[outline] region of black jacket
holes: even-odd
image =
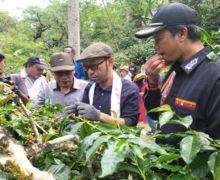
[[[190,60],[183,64],[180,64],[177,62],[174,64],[165,78],[164,83],[165,83],[172,71],[176,72],[175,78],[169,94],[166,99],[164,104],[169,104],[176,114],[183,117],[189,115],[193,116],[193,122],[191,128],[195,130],[204,132],[208,134],[215,139],[220,139],[220,61],[216,60],[215,61],[208,59],[207,55],[211,52],[209,47],[206,47],[193,56]],[[148,110],[160,105],[161,95],[160,90],[151,90],[145,97],[145,104]],[[170,125],[166,124],[161,128],[162,132],[166,134],[173,132],[185,131],[184,127],[175,125]],[[157,117],[155,116],[152,118],[157,119]]]

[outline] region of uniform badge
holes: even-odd
[[[193,110],[195,110],[197,106],[196,102],[184,100],[179,98],[176,98],[175,100],[175,104],[176,106],[191,110],[195,111]]]
[[[189,63],[184,66],[184,69],[188,72],[190,72],[197,63],[198,61],[198,57],[193,59],[189,62]]]

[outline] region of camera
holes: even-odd
[[[9,76],[5,77],[0,78],[0,82],[1,82],[11,85],[12,84],[11,77]]]

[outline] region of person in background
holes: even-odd
[[[146,73],[145,70],[145,65],[143,65],[145,64],[141,65],[140,73],[145,74]]]
[[[79,116],[86,118],[92,121],[99,121],[107,123],[112,123],[116,121],[120,124],[125,124],[129,126],[136,126],[138,121],[139,109],[139,92],[137,87],[131,82],[120,78],[113,69],[114,60],[113,52],[112,48],[108,45],[104,43],[99,42],[91,45],[84,50],[81,55],[80,59],[83,63],[84,68],[86,69],[90,78],[94,82],[90,82],[86,88],[84,93],[82,102],[65,108],[63,112],[67,114],[72,113],[78,113]]]
[[[37,96],[39,92],[48,82],[45,76],[43,76],[44,71],[46,68],[46,64],[44,60],[36,56],[30,56],[27,61],[24,65],[25,66],[21,71],[21,72],[17,74],[22,79],[26,86],[28,90],[28,95],[29,93],[30,100],[36,100]]]
[[[204,46],[200,39],[200,29],[197,25],[197,12],[188,6],[180,3],[170,3],[160,6],[154,15],[150,27],[136,33],[136,37],[141,38],[147,38],[152,36],[155,41],[155,47],[157,54],[146,61],[145,67],[148,81],[148,91],[145,92],[145,105],[148,110],[161,105],[168,104],[179,117],[192,116],[193,120],[191,125],[191,129],[207,133],[211,138],[218,139],[220,138],[220,86],[220,60],[210,58],[211,49],[207,46]],[[166,124],[161,127],[162,133],[166,134],[184,131],[187,129],[184,126],[171,124]],[[164,79],[162,87],[159,86],[160,72],[164,65],[164,63],[168,64],[172,63],[171,67]],[[180,141],[175,138],[165,138],[156,140],[159,142],[176,144]],[[148,114],[154,119],[158,119],[158,114],[152,114]]]
[[[140,73],[138,74],[134,77],[133,82],[138,86],[139,90],[140,99],[139,103],[140,102],[139,106],[140,108],[139,113],[140,111],[139,118],[139,122],[146,123],[148,123],[152,131],[155,131],[157,128],[155,121],[149,116],[148,117],[147,110],[145,107],[144,102],[144,95],[147,90],[148,87],[147,82],[147,75],[146,77],[145,73]]]
[[[5,82],[10,85],[11,89],[15,92],[25,105],[27,103],[29,99],[28,97],[28,93],[27,89],[25,85],[21,79],[21,78],[15,75],[13,75],[5,76],[4,67],[5,69],[5,58],[4,54],[0,53],[0,81]]]
[[[77,102],[81,102],[82,100],[83,95],[85,87],[87,86],[87,82],[83,80],[78,79],[74,77],[74,65],[72,59],[72,58],[69,54],[62,52],[58,52],[60,53],[54,53],[51,57],[50,63],[51,67],[51,71],[54,76],[55,81],[52,81],[47,84],[46,85],[43,89],[41,89],[37,97],[37,99],[34,103],[37,105],[45,105],[46,100],[50,99],[49,100],[49,102],[53,104],[57,104],[57,103],[65,105],[69,105],[73,104]]]
[[[72,58],[72,60],[75,66],[75,74],[74,74],[77,79],[83,79],[84,81],[85,77],[85,73],[83,67],[82,62],[75,61],[74,59],[75,53],[75,49],[74,51],[73,47],[69,46],[65,46],[67,47],[64,47],[63,52],[68,53]]]
[[[134,78],[133,81],[137,86],[139,89],[139,93],[140,99],[139,103],[140,104],[139,106],[140,108],[139,113],[140,111],[139,118],[139,122],[147,123],[146,110],[144,104],[144,94],[147,88],[147,81],[146,83],[147,76],[144,74],[142,73],[137,74]]]
[[[136,66],[133,61],[132,63],[131,61],[129,68],[129,70],[132,75],[131,79],[132,77],[132,81],[133,79],[137,73],[138,71]]]
[[[120,68],[120,75],[123,79],[127,79],[127,80],[131,81],[131,76],[132,76],[128,69],[128,66],[124,66]]]

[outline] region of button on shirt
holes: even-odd
[[[136,85],[135,85],[127,80],[122,79],[122,87],[120,103],[121,114],[120,118],[124,118],[125,120],[125,124],[129,126],[134,126],[136,125],[138,121],[139,111],[139,91]],[[110,112],[111,106],[111,98],[112,86],[108,87],[107,89],[103,89],[98,85],[97,84],[95,88],[94,95],[93,104],[95,108],[106,114],[111,115],[111,110]],[[92,85],[92,83],[89,83],[85,90],[83,97],[83,102],[89,104],[89,92],[90,88]]]
[[[176,73],[170,92],[167,97],[164,104],[169,104],[174,111],[180,116],[184,116],[191,115],[193,118],[193,122],[191,128],[195,130],[204,132],[208,134],[213,138],[220,138],[220,76],[220,61],[214,61],[209,59],[207,55],[210,53],[210,48],[206,47],[192,57],[190,60],[183,64],[175,63],[166,77],[164,81],[165,83],[169,76],[174,70]],[[148,109],[151,109],[152,107],[159,106],[161,95],[160,91],[152,91],[154,90],[148,92],[145,99],[145,103]],[[184,130],[184,128],[176,125],[168,125],[168,124],[162,127],[162,132],[167,133],[176,132]]]
[[[83,96],[84,90],[88,83],[85,81],[74,78],[74,83],[69,92],[68,93],[64,93],[60,91],[59,87],[57,85],[56,81],[52,81],[48,83],[45,87],[46,88],[41,89],[37,97],[37,101],[34,102],[35,104],[40,105],[44,105],[46,100],[48,99],[50,100],[52,104],[57,104],[57,103],[65,105],[70,105],[75,103],[76,102],[81,102]]]

